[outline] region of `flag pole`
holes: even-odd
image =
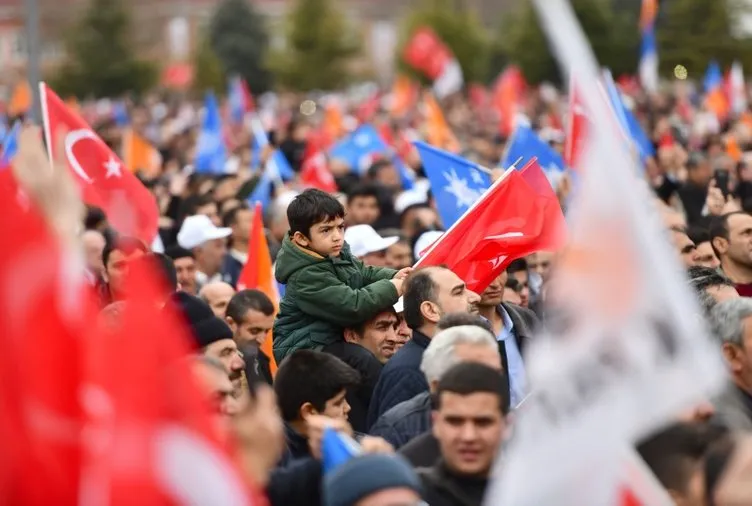
[[[477,170],[479,170],[489,175],[493,175],[495,170],[481,165],[476,165]],[[507,169],[516,168],[519,163],[523,160],[523,157],[519,157],[514,163],[510,165]]]

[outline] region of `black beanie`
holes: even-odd
[[[215,316],[209,305],[200,299],[184,292],[178,291],[171,297],[179,312],[184,315],[192,332],[191,333],[198,348],[203,348],[217,341],[225,339],[233,339],[233,333],[229,326],[221,319]]]

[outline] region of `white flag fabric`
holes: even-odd
[[[527,366],[532,393],[516,417],[513,439],[497,464],[485,505],[545,506],[601,506],[615,504],[619,493],[623,448],[673,418],[679,411],[706,397],[722,385],[724,371],[719,353],[692,315],[698,311],[677,260],[643,193],[633,157],[612,125],[609,107],[598,89],[598,65],[569,3],[564,0],[534,0],[546,32],[564,68],[582,84],[582,100],[593,125],[584,144],[581,182],[571,208],[568,246],[563,250],[548,291],[556,317],[547,336],[541,336],[528,351]]]

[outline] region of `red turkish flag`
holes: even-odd
[[[590,121],[586,113],[585,107],[576,86],[576,82],[572,78],[569,91],[569,102],[566,141],[565,140],[564,155],[565,164],[572,169],[577,170],[583,146],[588,136],[589,126]]]
[[[427,27],[421,27],[415,32],[410,40],[405,47],[403,54],[404,60],[412,67],[422,72],[429,78],[434,80],[442,74],[446,65],[454,58],[451,52],[434,31]]]
[[[83,285],[83,265],[75,263],[75,256],[63,248],[32,201],[21,192],[11,170],[0,171],[0,250],[0,394],[2,413],[0,420],[0,439],[4,443],[0,458],[0,488],[6,504],[77,504],[81,459],[79,442],[82,414],[79,406],[83,347],[96,316],[95,308]]]
[[[326,157],[322,151],[308,157],[303,161],[301,169],[301,181],[305,186],[319,189],[331,193],[336,192],[338,188],[334,177],[328,167]]]
[[[164,303],[170,291],[160,283],[157,267],[146,258],[130,265],[126,282],[130,296],[125,300],[122,312],[116,319],[106,322],[100,319],[100,335],[89,346],[86,390],[83,397],[87,418],[84,443],[85,466],[82,475],[82,490],[89,504],[108,504],[112,506],[124,506],[133,504],[156,505],[220,504],[242,506],[250,505],[252,489],[247,487],[220,437],[221,432],[216,415],[207,405],[207,394],[201,391],[187,358],[191,352],[187,327],[171,301]]]
[[[127,169],[117,155],[96,135],[85,121],[68,107],[56,94],[42,82],[40,88],[47,145],[53,159],[59,143],[56,137],[60,131],[65,132],[64,147],[66,160],[82,193],[84,203],[101,208],[106,214],[109,221],[120,234],[137,237],[149,246],[157,235],[159,212],[155,198],[136,176]]]
[[[493,104],[500,117],[499,130],[500,134],[506,137],[510,136],[513,132],[515,128],[516,116],[522,106],[523,99],[527,86],[525,79],[520,69],[513,65],[506,68],[499,76],[494,84],[493,95]]]
[[[519,171],[513,170],[492,185],[476,204],[441,237],[418,262],[416,266],[446,265],[462,279],[470,290],[480,293],[516,259],[541,250],[554,251],[564,244],[565,221],[559,203],[535,158]]]

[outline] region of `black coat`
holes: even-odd
[[[381,363],[369,350],[356,344],[343,341],[339,341],[323,348],[323,350],[339,358],[359,372],[361,379],[358,388],[348,392],[346,399],[351,408],[349,415],[349,421],[355,432],[367,432],[367,416],[373,393],[383,367]]]
[[[413,331],[413,336],[386,364],[375,387],[368,414],[368,426],[373,426],[380,416],[391,408],[404,401],[408,400],[421,393],[429,390],[429,386],[423,374],[420,370],[420,364],[425,350],[430,342],[430,338],[417,331]]]
[[[321,504],[321,483],[323,474],[320,463],[311,456],[307,439],[298,433],[287,424],[285,424],[285,433],[287,444],[286,451],[276,469],[272,471],[266,490],[271,506],[317,506]]]
[[[399,449],[418,436],[431,430],[431,420],[432,398],[430,392],[422,392],[414,397],[395,406],[382,415],[370,429],[370,435],[381,437],[390,443],[395,449]]]
[[[428,431],[413,439],[408,443],[399,449],[398,453],[404,457],[410,462],[412,466],[416,468],[433,466],[441,457],[441,453],[438,441],[433,434],[432,431]]]
[[[422,482],[424,492],[423,499],[431,506],[481,506],[482,504],[488,480],[484,478],[477,478],[458,476],[452,472],[440,461],[430,468],[421,468],[417,470],[419,476]]]

